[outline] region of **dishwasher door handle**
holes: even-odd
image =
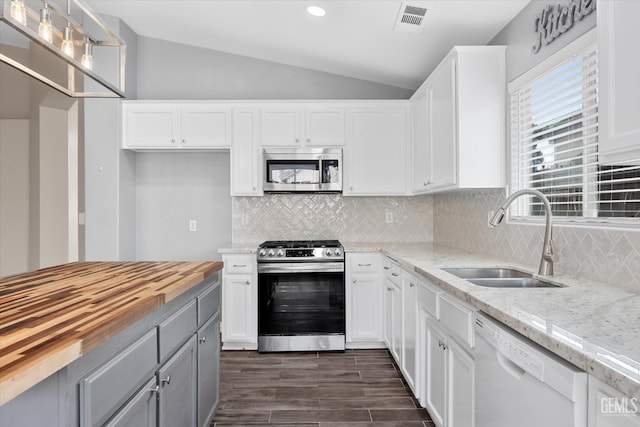
[[[494,348],[498,362],[502,368],[514,377],[514,378],[519,379],[523,378],[526,374],[526,371],[514,362],[508,358],[496,349]]]

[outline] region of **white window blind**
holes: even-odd
[[[640,161],[631,161],[627,164],[605,165],[599,163],[598,152],[598,103],[597,48],[593,45],[568,59],[559,65],[511,91],[511,184],[514,191],[526,188],[540,190],[549,200],[555,217],[577,220],[598,218],[604,221],[614,218],[640,218]],[[511,217],[529,218],[545,215],[542,203],[535,197],[522,197],[512,206]]]

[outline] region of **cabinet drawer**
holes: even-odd
[[[400,287],[401,283],[401,270],[399,264],[387,257],[386,257],[384,261],[384,271],[385,277],[393,282],[396,286]]]
[[[347,254],[348,265],[347,267],[350,273],[378,273],[379,267],[379,256],[376,254]]]
[[[159,332],[159,360],[162,361],[175,349],[189,338],[189,336],[195,332],[197,325],[197,313],[196,302],[194,299],[166,320],[159,324],[158,328]]]
[[[153,373],[157,363],[157,334],[154,328],[80,382],[80,395],[81,427],[100,425],[132,394],[139,385]]]
[[[460,342],[468,345],[472,348],[474,347],[473,336],[473,311],[454,298],[444,294],[439,294],[439,309],[440,321]]]
[[[254,256],[238,255],[231,255],[223,257],[225,273],[230,274],[243,274],[252,273],[254,270],[254,266],[256,262]]]
[[[221,290],[220,281],[215,281],[217,282],[197,297],[198,321],[198,325],[201,325],[217,311],[219,310],[221,302]]]
[[[419,280],[418,283],[417,293],[417,297],[418,305],[426,310],[430,315],[436,319],[439,319],[438,300],[438,296],[439,292],[430,284],[424,280]]]

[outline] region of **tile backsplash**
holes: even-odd
[[[435,196],[433,201],[434,223],[434,242],[484,255],[501,257],[513,262],[529,265],[533,271],[537,271],[543,243],[544,225],[503,224],[499,227],[494,229],[488,227],[488,212],[495,209],[504,200],[505,190],[474,190],[448,193]],[[599,228],[576,226],[563,226],[555,224],[553,238],[556,251],[559,255],[559,261],[555,263],[555,272],[605,283],[640,294],[640,230],[635,230],[612,228]]]
[[[266,240],[319,239],[338,239],[342,241],[361,242],[431,242],[433,238],[433,202],[431,196],[404,197],[345,197],[334,194],[268,194],[262,197],[234,197],[232,201],[232,237],[234,244],[256,244]],[[387,223],[387,218],[390,214],[391,223]]]

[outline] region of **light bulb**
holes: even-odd
[[[90,70],[92,70],[93,66],[92,45],[89,40],[89,39],[85,37],[84,49],[84,53],[82,56],[81,60],[81,64],[86,68]]]
[[[54,42],[53,41],[53,30],[51,20],[51,15],[50,10],[47,3],[45,3],[44,8],[40,10],[40,22],[39,26],[38,31],[41,37],[42,37],[50,43]]]
[[[10,16],[15,20],[21,24],[26,26],[26,9],[23,0],[11,0],[10,9]]]
[[[69,24],[64,30],[63,40],[61,45],[61,49],[66,55],[70,57],[74,57],[75,48],[74,44],[73,35],[73,30]]]

